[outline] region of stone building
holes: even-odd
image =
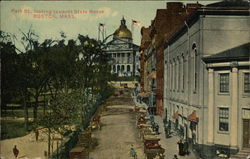
[[[126,20],[123,18],[121,21],[120,27],[113,33],[113,39],[106,44],[107,48],[106,47],[106,51],[110,56],[112,60],[111,69],[111,73],[116,74],[120,77],[134,76],[138,76],[140,75],[139,71],[140,67],[139,54],[139,46],[133,44],[132,34],[130,30],[127,28],[126,24]]]
[[[250,134],[249,130],[250,118],[249,68],[250,64],[249,59],[249,33],[250,23],[248,7],[248,3],[241,3],[225,1],[202,7],[193,14],[188,17],[185,23],[166,43],[164,53],[165,64],[164,67],[165,76],[164,83],[164,106],[167,112],[167,118],[171,124],[179,133],[183,137],[188,140],[192,147],[202,154],[206,159],[213,158],[217,150],[223,150],[229,155],[250,147]]]

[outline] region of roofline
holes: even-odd
[[[189,28],[196,22],[200,19],[200,15],[226,15],[243,16],[249,16],[249,8],[247,7],[209,7],[205,6],[200,8],[195,11],[188,17],[187,18],[186,22]],[[187,32],[187,27],[185,23],[177,32],[173,34],[173,35],[169,40],[165,42],[164,49],[168,47],[167,46],[172,44],[173,43],[178,39],[185,33]]]
[[[225,58],[221,57],[217,58],[213,58],[203,57],[202,60],[206,63],[222,62],[239,61],[249,61],[249,56],[247,57],[229,57]]]

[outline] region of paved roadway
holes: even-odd
[[[144,159],[145,157],[143,150],[143,142],[139,139],[138,135],[139,133],[135,125],[136,123],[135,114],[128,110],[133,108],[135,105],[142,106],[141,104],[136,102],[131,96],[131,92],[125,92],[123,95],[116,97],[113,96],[107,101],[106,106],[107,109],[101,113],[101,122],[103,126],[101,130],[97,130],[92,133],[92,137],[96,138],[98,141],[98,145],[95,149],[90,152],[90,159],[129,159],[130,157],[129,151],[132,143],[135,148],[138,155],[137,159]],[[161,118],[157,116],[155,120],[160,126],[160,130],[161,134],[159,136],[161,139],[160,143],[166,150],[165,156],[166,155],[165,159],[172,159],[174,154],[178,154],[177,142],[179,139],[178,135],[173,137],[166,140],[163,129],[163,125],[161,122]],[[178,156],[179,159],[195,159],[194,153],[187,156]]]
[[[135,126],[135,114],[130,111],[134,107],[134,103],[132,99],[129,91],[125,91],[124,94],[117,97],[111,97],[107,102],[106,110],[101,113],[101,119],[102,127],[100,131],[95,131],[92,133],[92,137],[97,138],[98,142],[98,146],[90,153],[90,159],[130,159],[130,152],[131,144],[133,144],[136,151],[138,155],[138,159],[144,158],[142,141],[138,138],[138,131]]]

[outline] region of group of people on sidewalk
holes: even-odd
[[[187,141],[185,139],[184,142],[181,138],[177,143],[179,152],[179,156],[182,156],[189,155],[190,152],[189,152],[188,148],[189,146]],[[173,158],[174,159],[178,159],[177,155],[175,154]]]
[[[187,141],[185,139],[184,142],[181,138],[177,143],[178,144],[179,154],[181,156],[189,155],[189,153],[188,146],[189,146]]]

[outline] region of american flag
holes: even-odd
[[[132,24],[135,25],[139,26],[141,23],[135,20],[132,20]]]

